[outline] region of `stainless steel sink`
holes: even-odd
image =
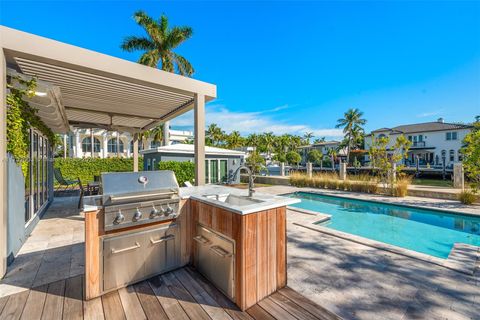
[[[212,194],[210,195],[203,195],[205,198],[218,201],[237,206],[246,206],[254,204],[263,202],[262,200],[256,199],[246,196],[241,196],[229,194]]]

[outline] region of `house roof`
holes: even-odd
[[[333,145],[342,143],[339,141],[332,140],[330,141],[326,141],[317,143],[304,146],[300,146],[299,149],[315,147],[316,146]]]
[[[146,150],[140,151],[141,154],[162,153],[190,154],[194,154],[194,144],[172,144],[174,145],[163,146]],[[245,156],[244,152],[234,150],[219,148],[215,147],[205,146],[205,155],[220,155],[241,156]]]
[[[206,102],[216,98],[216,86],[211,84],[111,56],[6,27],[0,26],[0,44],[5,56],[7,67],[25,75],[30,76],[49,84],[58,91],[57,103],[62,109],[70,126],[104,128],[112,130],[138,132],[146,130],[192,109],[196,95],[204,96]]]
[[[383,132],[388,131],[392,133],[402,133],[406,134],[411,133],[424,132],[439,131],[448,130],[465,129],[472,128],[472,126],[467,124],[451,123],[447,123],[439,121],[431,122],[421,123],[415,124],[401,125],[391,128],[383,128],[372,131],[371,133]]]

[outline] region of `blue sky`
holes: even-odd
[[[480,2],[447,2],[443,1],[405,2],[382,1],[374,2],[315,2],[255,1],[233,2],[95,1],[76,2],[72,1],[2,1],[0,3],[0,23],[4,25],[130,60],[136,61],[139,54],[123,52],[118,46],[125,35],[142,35],[142,30],[133,22],[132,15],[134,11],[141,9],[156,17],[165,12],[174,25],[190,25],[194,30],[194,37],[179,48],[177,52],[188,58],[197,70],[194,78],[217,84],[218,98],[207,106],[207,124],[215,122],[227,131],[239,130],[243,133],[272,131],[278,134],[287,132],[297,134],[312,131],[318,136],[333,138],[340,134],[334,127],[337,119],[349,108],[360,108],[365,114],[367,131],[382,127],[409,123],[433,121],[440,117],[450,121],[470,122],[480,111]],[[182,128],[192,127],[192,115],[187,114],[172,122],[175,127]]]

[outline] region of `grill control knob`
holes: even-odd
[[[113,222],[114,224],[118,224],[122,223],[125,219],[124,215],[122,214],[121,210],[119,210]]]
[[[159,210],[156,209],[155,206],[152,206],[152,209],[150,213],[150,218],[154,218],[159,214]]]
[[[136,210],[132,219],[133,221],[137,221],[141,219],[142,215],[142,213],[137,207]]]
[[[166,215],[172,214],[173,212],[173,208],[169,205],[171,204],[167,204]]]

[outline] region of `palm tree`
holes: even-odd
[[[337,120],[336,128],[342,128],[345,135],[347,147],[347,165],[349,161],[350,151],[352,147],[354,138],[354,131],[363,130],[362,127],[366,123],[366,119],[362,119],[363,113],[359,109],[355,108],[356,109],[350,109],[344,113],[344,117]]]
[[[247,143],[248,145],[253,147],[255,152],[260,143],[260,138],[257,134],[253,133],[247,137]]]
[[[151,67],[157,67],[165,71],[177,73],[186,76],[192,76],[195,70],[187,59],[173,51],[177,47],[192,36],[193,32],[192,28],[187,26],[175,26],[170,28],[168,24],[168,18],[163,14],[158,21],[150,17],[144,11],[138,11],[134,13],[134,18],[137,24],[141,26],[146,32],[148,36],[129,36],[124,39],[121,45],[122,49],[128,52],[132,52],[138,50],[144,51],[138,62]]]
[[[206,131],[206,136],[211,142],[214,146],[218,146],[223,139],[224,135],[224,133],[221,129],[221,128],[216,125],[218,124],[213,123],[211,124],[210,124]]]
[[[306,144],[309,145],[310,143],[310,139],[314,137],[314,136],[313,132],[306,132],[303,137]]]
[[[227,144],[228,148],[233,149],[240,147],[243,145],[243,139],[241,136],[239,131],[232,131],[227,137]]]
[[[335,163],[334,161],[337,155],[337,151],[333,148],[330,148],[327,152],[331,159],[331,163],[332,171],[336,170],[335,169]]]
[[[150,135],[149,135],[152,139],[153,142],[162,142],[163,138],[163,124],[159,125],[158,125],[150,130]]]
[[[266,132],[268,133],[264,133],[262,137],[262,141],[266,152],[267,152],[267,155],[268,159],[271,159],[271,154],[274,148],[275,138],[273,132]]]
[[[313,141],[313,144],[317,144],[322,143],[326,141],[326,138],[324,137],[320,138],[318,138]]]

